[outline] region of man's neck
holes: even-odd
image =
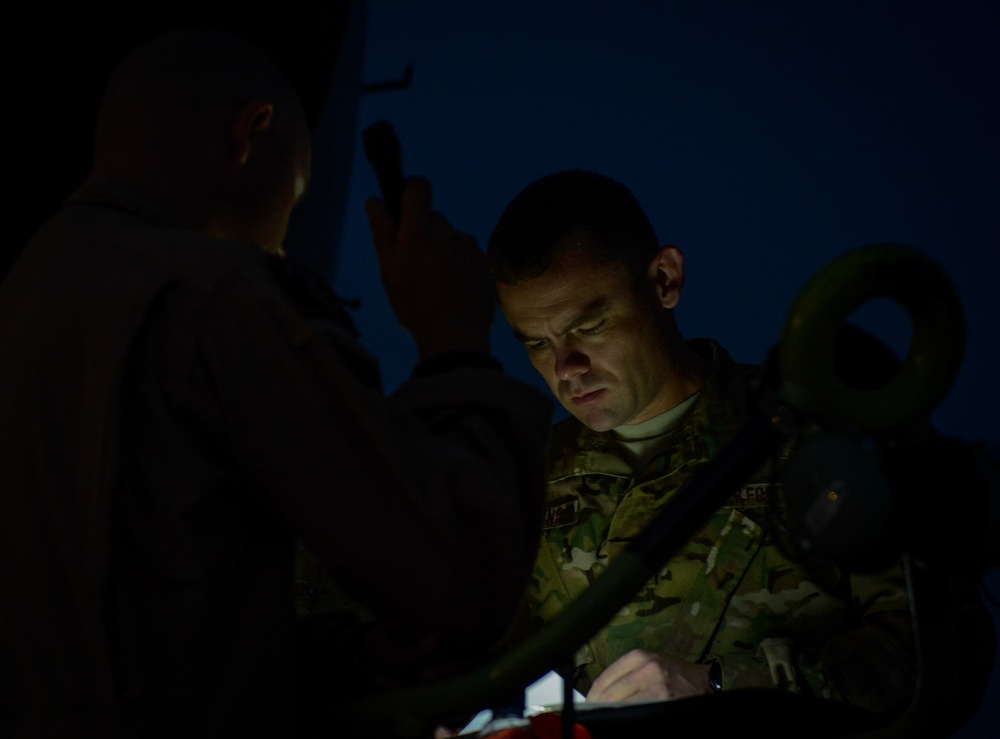
[[[700,390],[667,411],[639,424],[625,425],[612,429],[612,433],[620,450],[630,464],[636,477],[640,477],[650,461],[664,450],[669,443],[670,433],[680,426],[688,412],[699,396]]]
[[[669,370],[663,383],[661,392],[648,407],[631,422],[634,424],[640,424],[673,409],[701,390],[711,369],[711,360],[702,356],[688,345],[675,331],[673,337],[666,340],[667,354],[669,358]]]

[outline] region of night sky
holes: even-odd
[[[587,1],[421,2],[371,0],[364,77],[370,83],[399,77],[407,62],[415,66],[410,89],[363,96],[358,125],[386,117],[400,133],[406,173],[426,175],[434,183],[436,208],[484,245],[502,208],[526,184],[557,169],[582,168],[602,172],[630,186],[649,215],[661,241],[679,246],[687,256],[687,283],[676,315],[684,336],[716,338],[740,361],[760,362],[778,338],[789,307],[803,284],[836,255],[866,244],[888,241],[910,244],[937,259],[957,284],[968,318],[968,353],[955,387],[934,417],[936,429],[949,436],[1000,442],[994,372],[1000,357],[998,279],[1000,236],[1000,16],[994,3],[948,2]],[[359,147],[355,153],[342,247],[334,283],[342,295],[363,301],[357,318],[365,345],[380,358],[389,390],[406,378],[415,358],[411,341],[393,322],[381,292],[361,204],[377,188]],[[895,306],[875,303],[858,318],[901,352],[907,347],[908,323]],[[540,385],[499,313],[493,345],[508,371]],[[1000,723],[995,714],[967,727],[962,737],[986,735]],[[996,569],[987,578],[994,593],[1000,592]],[[990,695],[1000,695],[996,674]]]
[[[1000,63],[996,49],[997,13],[970,12],[962,3],[848,3],[624,2],[506,2],[492,10],[464,2],[407,3],[373,0],[370,10],[365,81],[396,78],[410,61],[416,68],[411,89],[363,97],[360,125],[385,117],[395,125],[403,142],[405,171],[433,179],[438,209],[484,244],[503,206],[530,181],[559,169],[582,168],[603,172],[629,185],[649,214],[662,241],[680,246],[687,256],[687,282],[677,316],[684,335],[717,338],[739,361],[758,362],[778,337],[789,307],[804,283],[832,258],[855,247],[882,241],[906,242],[936,258],[957,283],[969,318],[968,352],[961,375],[935,420],[940,431],[965,438],[999,439],[991,370],[998,364],[1000,305],[994,286],[1000,242]],[[348,213],[336,283],[342,294],[364,300],[358,320],[391,389],[406,377],[414,357],[405,334],[396,332],[381,293],[360,203],[377,189],[359,147],[355,157]],[[512,373],[531,377],[530,369],[498,316],[495,347]],[[871,312],[893,330],[882,337],[904,349],[905,319],[891,307]]]

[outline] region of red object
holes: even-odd
[[[504,729],[494,736],[498,739],[562,739],[562,720],[560,714],[554,713],[543,713],[531,717],[529,726]],[[591,735],[588,729],[580,724],[574,724],[573,739],[591,739]]]

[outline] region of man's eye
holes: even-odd
[[[533,340],[524,342],[524,343],[528,351],[538,351],[547,347],[548,345],[548,341],[544,339],[537,340]]]
[[[602,321],[594,325],[585,327],[578,328],[578,333],[585,335],[592,335],[600,332],[605,326],[605,322]]]

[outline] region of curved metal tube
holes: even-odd
[[[776,416],[762,416],[751,419],[708,466],[679,490],[671,506],[659,514],[616,560],[609,564],[604,573],[552,622],[493,662],[453,680],[374,695],[334,709],[339,719],[374,734],[379,726],[395,737],[422,737],[443,717],[474,712],[524,687],[567,658],[598,631],[691,536],[745,478],[763,463],[781,437],[778,428],[781,419]]]
[[[869,432],[887,432],[924,420],[946,393],[960,366],[964,337],[964,319],[957,291],[938,265],[918,251],[903,246],[883,245],[856,250],[830,264],[807,285],[794,304],[779,346],[780,397],[805,418],[851,424]],[[332,707],[332,715],[373,735],[388,732],[397,737],[424,737],[441,717],[472,712],[527,685],[566,658],[598,631],[703,523],[737,485],[763,461],[781,439],[781,413],[755,416],[711,464],[679,491],[675,503],[654,520],[637,540],[574,602],[556,620],[495,661],[454,680],[372,696],[350,704]],[[875,391],[855,391],[842,382],[834,370],[833,346],[840,326],[863,303],[879,296],[899,301],[914,322],[912,347],[900,373]]]

